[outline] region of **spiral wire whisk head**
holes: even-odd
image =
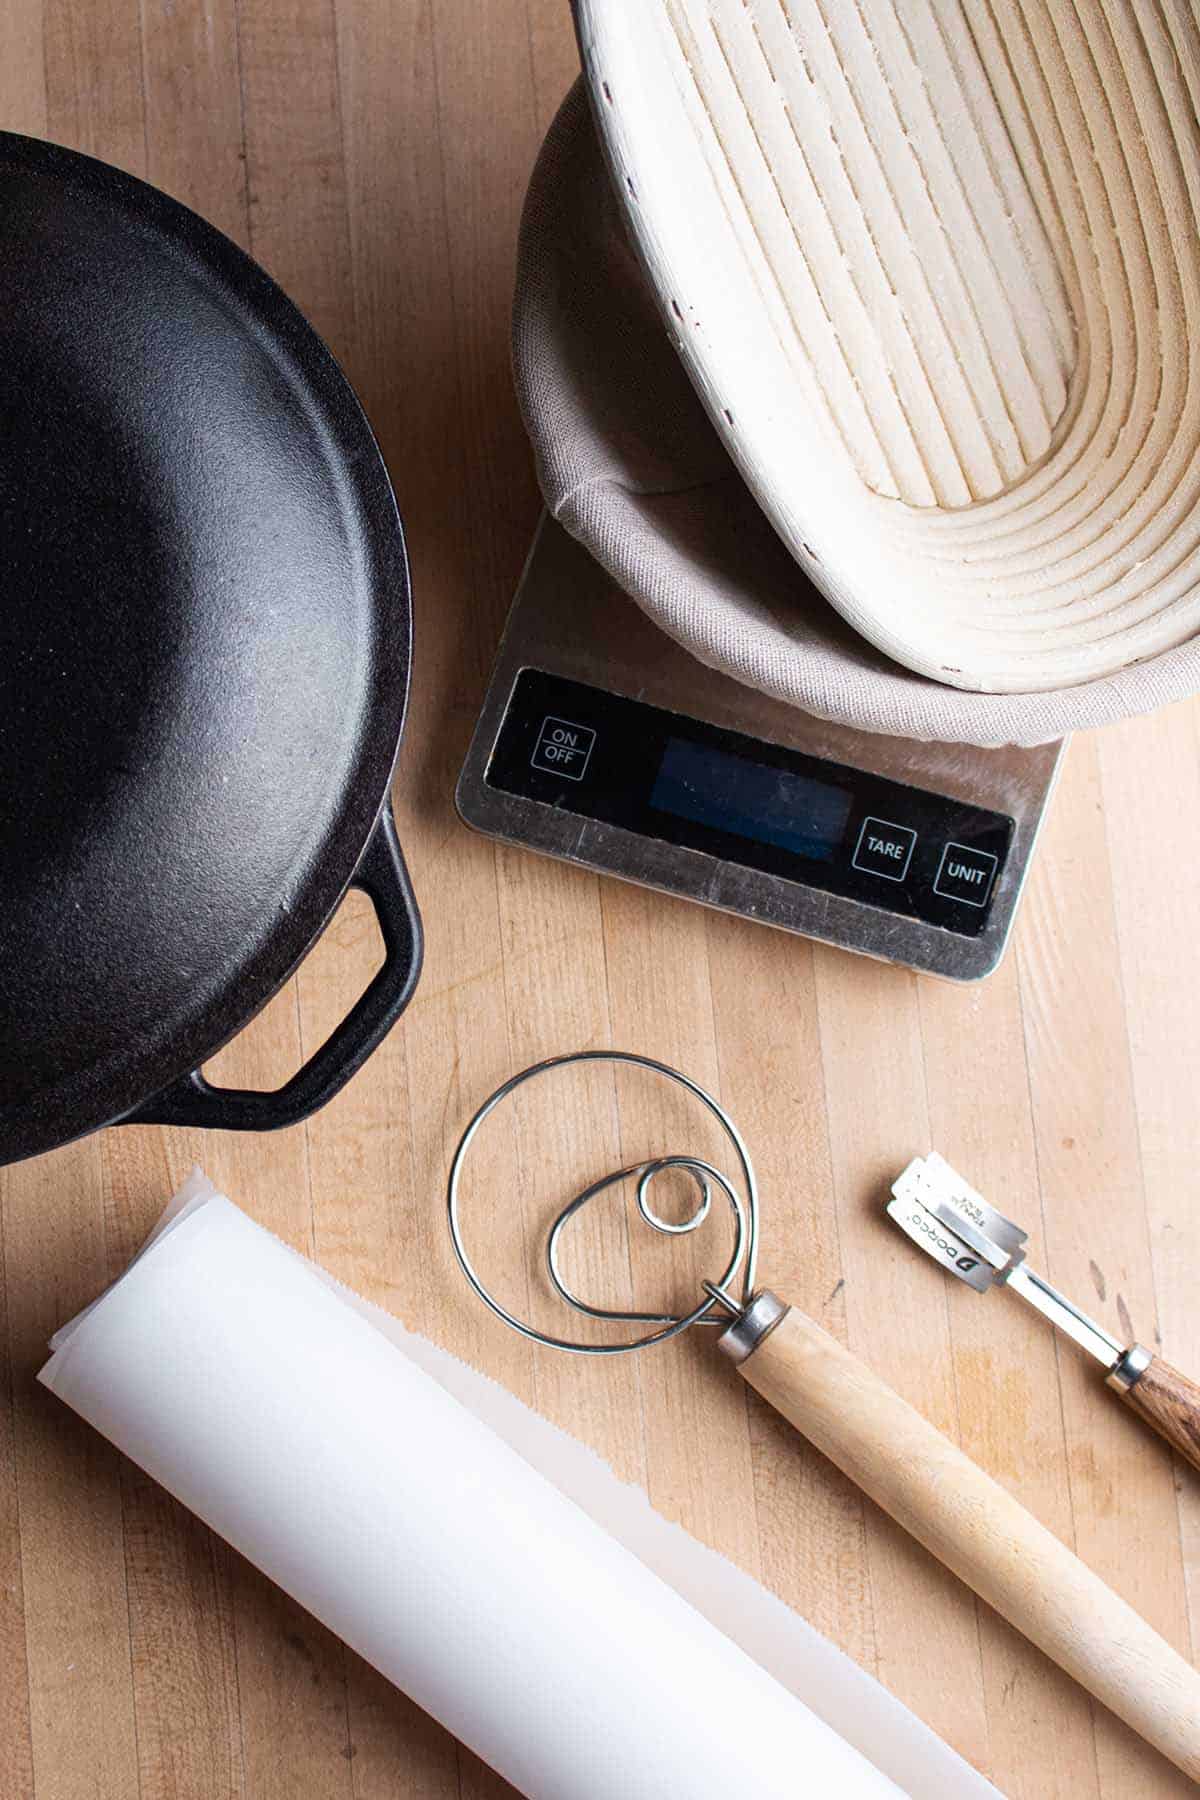
[[[759,1211],[757,1184],[749,1154],[734,1123],[720,1103],[690,1077],[645,1055],[620,1051],[584,1051],[542,1061],[509,1078],[482,1104],[464,1130],[451,1164],[447,1194],[448,1222],[454,1249],[465,1276],[480,1299],[500,1319],[530,1341],[579,1355],[617,1355],[667,1341],[698,1324],[728,1324],[729,1314],[739,1315],[752,1297],[757,1262]],[[562,1300],[578,1313],[601,1321],[648,1325],[656,1327],[622,1343],[586,1343],[545,1333],[514,1314],[491,1293],[473,1264],[464,1241],[460,1213],[460,1178],[472,1143],[488,1116],[523,1084],[551,1072],[586,1063],[607,1063],[639,1067],[678,1085],[706,1107],[733,1147],[745,1189],[745,1199],[722,1172],[702,1158],[676,1154],[661,1156],[608,1173],[575,1195],[556,1215],[546,1243],[546,1264],[551,1284]],[[599,1195],[629,1180],[634,1180],[638,1213],[653,1230],[668,1236],[684,1236],[699,1228],[709,1216],[714,1188],[725,1197],[734,1220],[734,1245],[720,1280],[702,1282],[705,1298],[688,1312],[675,1314],[619,1310],[594,1306],[574,1291],[562,1273],[559,1249],[564,1228]],[[649,1197],[654,1180],[670,1170],[680,1170],[691,1176],[699,1195],[693,1214],[678,1223],[669,1222],[654,1210]],[[742,1299],[731,1295],[740,1270],[742,1275]]]

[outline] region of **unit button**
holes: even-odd
[[[593,729],[553,716],[546,716],[540,732],[537,747],[531,760],[533,768],[579,781],[583,779],[597,735]]]
[[[933,890],[941,896],[975,907],[983,907],[987,902],[998,865],[997,855],[951,842],[945,846]]]
[[[896,882],[905,879],[918,834],[910,828],[870,816],[863,824],[852,861],[855,868]]]

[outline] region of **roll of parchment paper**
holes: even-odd
[[[96,1428],[532,1800],[727,1800],[734,1792],[791,1800],[806,1792],[848,1800],[896,1793],[898,1784],[925,1795],[994,1791],[871,1680],[755,1584],[660,1520],[647,1531],[648,1504],[613,1498],[621,1486],[591,1455],[542,1422],[486,1380],[412,1339],[265,1232],[197,1175],[186,1186],[133,1266],[100,1300],[58,1334],[41,1380]],[[749,1634],[789,1661],[817,1711],[765,1667],[677,1590],[705,1589],[704,1559],[733,1580],[715,1580],[717,1610],[743,1612]],[[640,1556],[596,1519],[623,1511]],[[574,1498],[533,1464],[565,1462]],[[482,1421],[488,1390],[509,1424],[498,1432]],[[839,1725],[851,1720],[858,1748],[828,1722],[831,1708]],[[673,1585],[649,1566],[656,1562],[685,1575]],[[450,1382],[429,1371],[430,1360],[453,1371]]]

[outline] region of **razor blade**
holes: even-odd
[[[914,1159],[895,1182],[886,1210],[892,1219],[922,1249],[951,1274],[979,1292],[1006,1285],[1114,1375],[1139,1346],[1126,1347],[1025,1264],[1026,1232],[997,1211],[935,1151],[925,1157]]]

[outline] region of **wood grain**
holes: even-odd
[[[9,0],[0,11],[0,124],[71,142],[161,182],[253,249],[318,323],[359,387],[393,473],[412,548],[417,614],[417,677],[395,799],[428,929],[427,972],[405,1021],[349,1090],[307,1127],[264,1140],[153,1130],[115,1131],[0,1176],[0,1794],[30,1800],[498,1800],[502,1784],[33,1387],[47,1334],[121,1267],[194,1160],[269,1227],[580,1434],[697,1532],[754,1570],[1022,1800],[1138,1800],[1190,1791],[1165,1763],[971,1598],[695,1343],[599,1369],[533,1353],[472,1304],[453,1268],[441,1215],[446,1158],[472,1105],[524,1059],[612,1042],[655,1052],[712,1083],[731,1105],[759,1164],[765,1208],[764,1274],[901,1389],[1187,1653],[1200,1621],[1200,1485],[1025,1310],[947,1284],[878,1217],[883,1179],[932,1142],[1032,1233],[1036,1264],[1108,1324],[1200,1369],[1195,1169],[1200,1163],[1200,839],[1200,708],[1189,705],[1074,746],[1009,962],[982,989],[950,989],[490,845],[457,825],[450,796],[538,504],[506,367],[515,222],[536,144],[576,64],[566,7],[552,0]],[[482,1261],[537,1305],[532,1238],[564,1191],[623,1156],[705,1142],[695,1123],[651,1090],[606,1079],[567,1081],[551,1101],[495,1122],[467,1195]],[[312,961],[219,1065],[227,1076],[272,1083],[298,1064],[369,976],[378,947],[367,907],[347,906]],[[614,1211],[572,1247],[603,1292],[648,1294],[669,1265]]]
[[[1164,1346],[1182,1368],[1200,1372],[1200,1310],[1195,1305],[1194,1275],[1187,1246],[1195,1236],[1195,1171],[1200,1150],[1200,1111],[1194,1101],[1200,1074],[1200,1018],[1177,948],[1200,934],[1200,883],[1165,879],[1152,851],[1157,842],[1174,840],[1178,826],[1200,802],[1200,708],[1184,704],[1102,736],[1098,746],[1104,807],[1109,826],[1112,882],[1153,1273],[1159,1320],[1152,1347]],[[1200,1647],[1200,1482],[1177,1482],[1192,1651]]]
[[[1200,1385],[1160,1358],[1153,1359],[1138,1380],[1124,1395],[1127,1404],[1144,1419],[1194,1468],[1200,1471]]]
[[[925,1085],[929,1106],[930,1140],[1003,1206],[1002,1196],[1030,1196],[1030,1208],[1021,1212],[1035,1266],[1042,1255],[1037,1161],[1016,960],[1011,956],[989,982],[968,988],[934,982],[918,983]],[[913,1297],[930,1306],[945,1292],[963,1449],[1016,1491],[1039,1519],[1067,1545],[1075,1542],[1055,1338],[1025,1307],[1008,1307],[1003,1318],[958,1282],[946,1285],[936,1269],[922,1259],[921,1269],[909,1269]],[[997,1765],[1022,1769],[1022,1780],[1008,1783],[1013,1792],[1095,1795],[1100,1789],[1088,1696],[1046,1658],[1035,1667],[1026,1643],[985,1606],[978,1613],[990,1748]],[[1027,1790],[1022,1748],[1036,1736],[1040,1746],[1035,1784]],[[1004,1095],[1003,1130],[978,1096],[994,1090]]]

